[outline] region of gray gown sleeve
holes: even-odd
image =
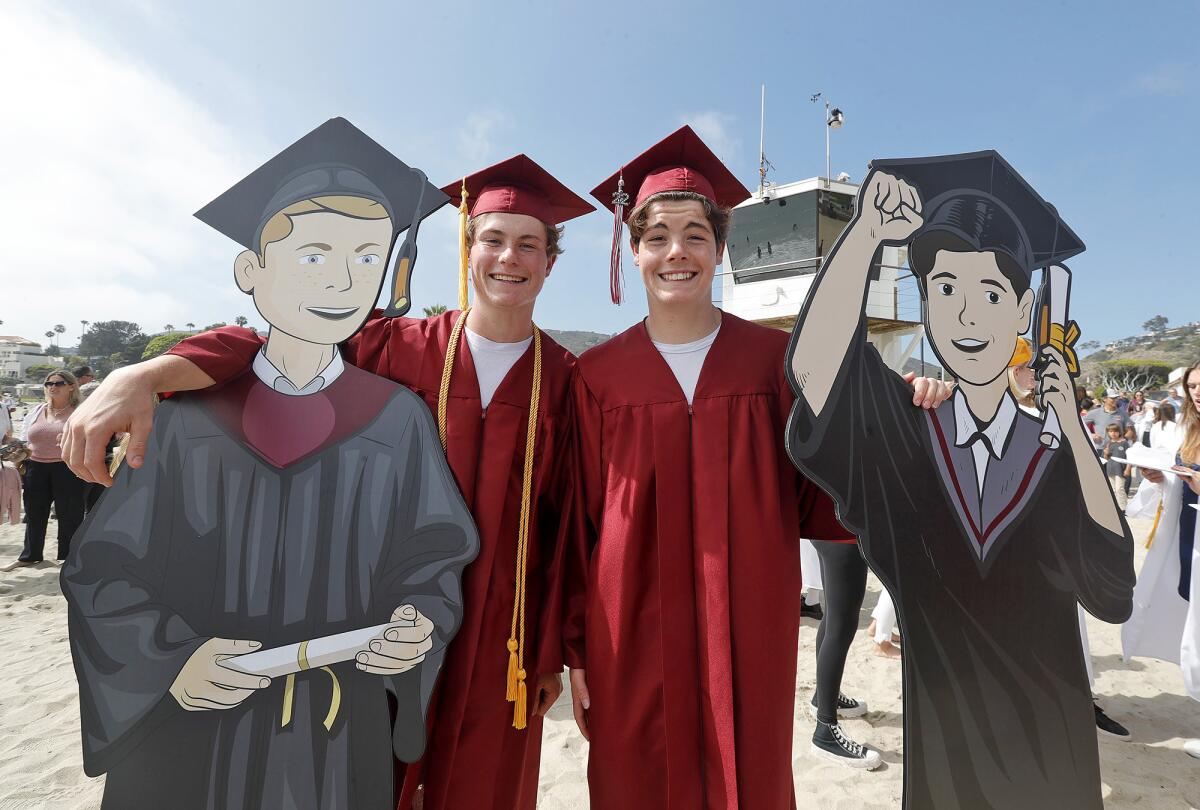
[[[479,552],[479,540],[473,520],[457,487],[441,447],[432,417],[422,402],[405,389],[391,401],[385,423],[404,425],[396,453],[401,472],[395,477],[394,512],[387,555],[373,590],[372,599],[380,615],[388,615],[402,604],[412,605],[435,624],[433,647],[420,666],[390,680],[398,705],[393,744],[397,757],[404,761],[418,760],[424,748],[425,715],[446,648],[458,629],[463,615],[462,573]]]
[[[125,466],[117,475],[110,492],[102,498],[74,538],[72,552],[61,573],[60,584],[67,601],[70,645],[79,686],[85,772],[92,777],[106,772],[161,722],[181,710],[167,691],[190,656],[205,641],[175,613],[160,591],[171,538],[181,462],[178,405],[168,402],[158,409],[143,466],[137,470]]]

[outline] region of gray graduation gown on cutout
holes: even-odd
[[[124,469],[84,526],[60,579],[69,604],[70,639],[80,690],[85,770],[92,777],[106,772],[105,808],[392,808],[393,749],[387,690],[397,695],[399,726],[420,729],[417,739],[397,733],[398,756],[413,760],[423,747],[424,715],[446,644],[461,620],[461,570],[475,555],[478,544],[474,526],[445,463],[430,414],[418,398],[397,385],[376,418],[344,439],[280,470],[257,457],[203,406],[203,397],[168,401],[158,410],[145,464],[139,470]],[[333,666],[341,687],[341,707],[329,732],[322,724],[330,708],[333,684],[327,672],[313,669],[296,675],[292,722],[281,728],[284,676],[231,710],[187,712],[167,692],[188,657],[209,637],[255,639],[268,648],[386,622],[395,608],[406,602],[435,622],[434,647],[420,666],[394,679],[360,672],[352,662]],[[352,380],[369,374],[347,367]]]

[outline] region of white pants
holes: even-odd
[[[883,589],[877,604],[871,615],[876,623],[874,638],[875,644],[880,644],[886,641],[890,641],[896,624],[896,613],[893,601],[887,590]]]
[[[817,604],[819,600],[810,597],[811,591],[823,591],[823,584],[819,557],[811,540],[800,538],[800,542],[802,583],[805,593],[804,601],[810,605]]]

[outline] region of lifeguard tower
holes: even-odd
[[[812,178],[782,185],[766,184],[752,197],[735,208],[721,272],[721,307],[727,312],[770,327],[791,331],[823,260],[852,217],[857,185],[842,179]],[[869,337],[891,369],[902,370],[922,341],[923,332],[920,298],[903,248],[885,248],[872,276],[866,307]]]

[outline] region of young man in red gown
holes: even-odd
[[[617,240],[627,209],[633,255],[646,289],[650,315],[643,322],[580,356],[573,385],[579,441],[579,506],[564,628],[577,722],[591,743],[588,773],[593,809],[766,810],[794,807],[791,749],[801,586],[799,539],[852,540],[837,520],[831,500],[797,472],[785,453],[783,435],[793,396],[783,373],[788,334],[745,321],[713,307],[710,293],[733,207],[750,194],[687,126],[624,166],[592,192],[615,212]],[[619,289],[619,243],[614,245],[613,298]]]

